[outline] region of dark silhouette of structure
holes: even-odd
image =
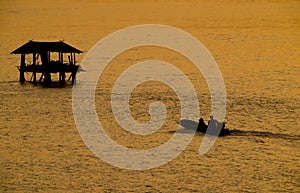
[[[208,125],[205,124],[207,123],[205,123],[203,118],[200,118],[197,126],[197,131],[204,133],[208,130],[207,129]]]
[[[219,122],[216,120],[215,120],[213,116],[210,116],[210,120],[208,121],[208,125],[205,123],[203,118],[200,118],[198,123],[196,131],[204,133],[207,133],[211,135],[217,135],[216,132],[216,130],[218,127],[221,128],[219,135],[221,136],[225,135],[229,135],[230,133],[229,129],[225,128],[225,122]],[[208,131],[208,126],[211,125],[211,130]]]
[[[25,78],[24,73],[27,72],[33,73],[30,80],[35,84],[37,81],[37,73],[40,73],[41,75],[39,79],[39,82],[43,81],[47,86],[52,82],[51,77],[51,73],[59,73],[59,82],[63,84],[65,83],[66,73],[70,73],[70,78],[69,76],[68,81],[71,79],[73,83],[76,77],[76,73],[79,66],[80,65],[76,65],[76,60],[75,55],[83,52],[69,45],[62,41],[54,42],[39,42],[31,40],[25,44],[10,53],[13,54],[20,54],[21,56],[20,66],[18,67],[20,74],[19,82],[26,82]],[[32,55],[32,60],[26,64],[26,55]],[[67,61],[64,61],[65,55],[67,55]],[[56,57],[53,61],[53,59],[56,54]]]

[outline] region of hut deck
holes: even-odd
[[[61,64],[56,62],[54,62],[50,64],[52,65],[47,66],[41,65],[29,65],[22,67],[22,70],[25,72],[32,72],[41,73],[45,72],[45,68],[47,68],[47,71],[51,73],[56,73],[60,72],[71,73],[76,72],[78,70],[79,66],[77,65]],[[21,67],[22,66],[18,66],[19,71]]]

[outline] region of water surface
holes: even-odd
[[[185,192],[299,192],[299,152],[300,88],[299,81],[300,67],[299,63],[300,35],[299,11],[300,5],[299,1],[193,1],[176,1],[172,3],[163,1],[75,1],[44,2],[32,1],[1,1],[0,12],[0,59],[1,63],[0,78],[0,141],[1,147],[0,190],[4,192]],[[81,139],[76,128],[72,111],[72,87],[58,88],[46,88],[29,84],[22,85],[18,83],[18,74],[19,56],[9,53],[32,38],[38,41],[55,41],[64,39],[68,43],[86,52],[78,57],[80,61],[93,44],[110,33],[121,28],[144,23],[155,23],[175,26],[190,33],[204,43],[215,58],[224,77],[227,94],[227,111],[226,118],[227,126],[235,132],[230,136],[219,138],[211,150],[202,157],[198,153],[203,134],[196,134],[187,149],[175,159],[166,165],[146,171],[135,171],[119,169],[102,161],[92,154]],[[196,89],[199,99],[201,110],[200,115],[207,119],[210,114],[210,100],[208,87],[201,74],[197,73],[191,63],[179,54],[162,48],[152,47],[141,47],[124,52],[111,62],[98,84],[96,95],[96,105],[99,118],[112,138],[122,145],[138,149],[147,149],[161,144],[172,137],[172,131],[176,130],[180,111],[178,98],[170,88],[156,82],[143,84],[136,88],[130,100],[132,114],[140,123],[149,120],[148,106],[151,102],[159,100],[166,104],[168,111],[167,121],[158,133],[144,137],[131,135],[120,128],[114,119],[110,106],[110,99],[112,84],[123,70],[139,61],[150,59],[160,59],[173,64],[179,68],[190,78]]]

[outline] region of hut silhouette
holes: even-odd
[[[76,73],[79,66],[80,65],[76,65],[76,59],[75,55],[83,52],[69,45],[62,41],[54,42],[39,42],[31,40],[15,50],[10,53],[13,54],[21,54],[20,66],[18,68],[20,73],[19,82],[26,82],[24,74],[26,72],[32,73],[30,81],[35,84],[37,81],[37,74],[40,73],[39,82],[43,82],[48,85],[52,82],[51,77],[51,73],[59,73],[59,82],[64,84],[66,80],[66,73],[70,74],[68,81],[71,79],[72,82],[74,82],[76,77]],[[30,55],[32,56],[28,58],[33,60],[26,64],[26,58]],[[65,60],[67,54],[67,60]]]

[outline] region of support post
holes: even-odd
[[[63,65],[63,53],[61,53],[61,62]]]
[[[62,71],[60,72],[59,73],[59,81],[63,86],[65,83],[65,73],[66,72]]]
[[[51,83],[51,79],[49,59],[49,52],[42,52],[41,54],[41,58],[43,67],[44,81],[45,84],[48,85]]]
[[[72,79],[72,84],[75,85],[76,83],[76,77],[77,69],[75,63],[75,53],[70,53],[71,57],[72,64],[71,62],[72,67],[72,71],[71,75]]]
[[[76,83],[76,70],[74,70],[71,75],[72,79],[72,84],[75,85]]]
[[[36,84],[36,53],[33,53],[33,65],[32,63],[33,67],[33,83]]]
[[[23,83],[25,82],[25,78],[24,74],[25,70],[25,64],[26,66],[25,61],[25,54],[21,54],[20,69],[19,68],[20,74],[19,80],[22,84]]]
[[[73,58],[74,62],[74,65],[76,65],[76,61],[75,54],[74,52],[74,60]]]
[[[66,67],[63,63],[63,59],[62,61],[63,57],[63,53],[59,53],[60,57],[60,65],[61,67],[59,73],[59,80],[60,84],[64,85],[65,83],[65,75]]]
[[[73,56],[71,52],[70,54],[71,58],[70,62],[71,61],[70,63],[73,65]]]

